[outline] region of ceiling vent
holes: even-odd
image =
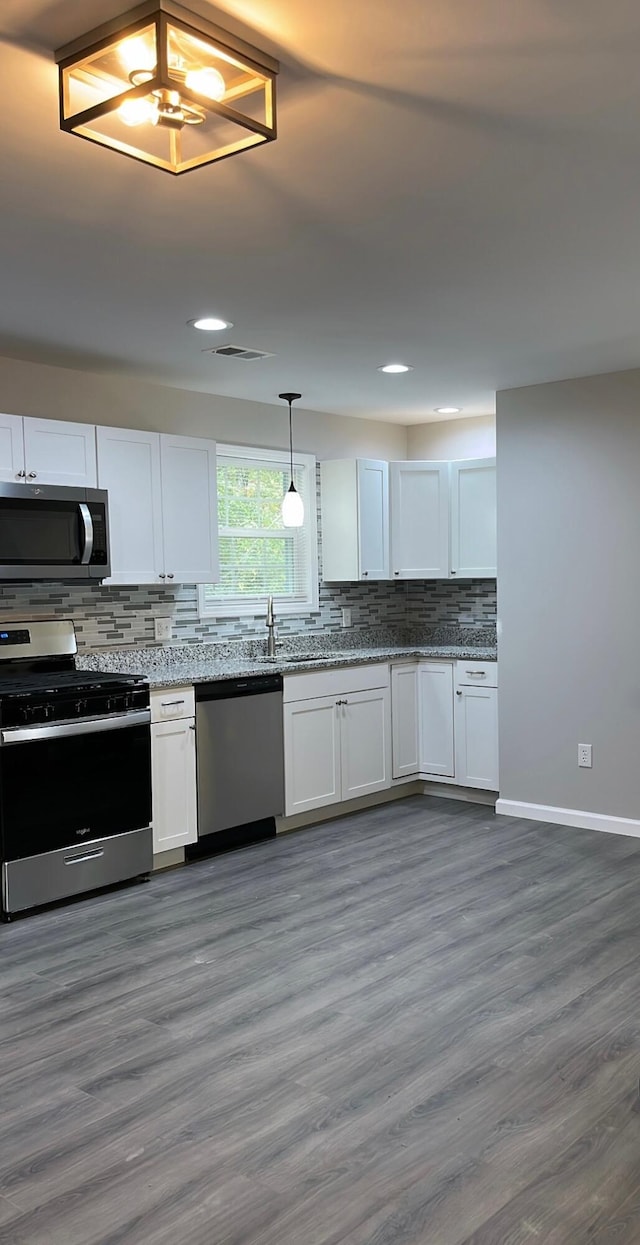
[[[274,357],[273,353],[243,347],[231,344],[222,345],[205,351],[214,355],[246,361],[251,361],[260,360],[271,357]]]

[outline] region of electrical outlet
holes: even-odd
[[[592,766],[592,744],[578,744],[578,767],[591,768]]]
[[[171,617],[163,616],[154,619],[154,629],[155,641],[159,643],[169,642],[172,638],[172,622]]]
[[[352,613],[351,608],[347,607],[342,607],[342,619],[341,624],[343,628],[351,627],[352,623]]]

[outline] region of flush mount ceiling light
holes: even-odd
[[[442,407],[434,408],[435,413],[447,414],[451,414],[460,413],[463,409],[458,407],[452,406],[446,406]]]
[[[146,0],[137,7],[58,50],[61,128],[176,175],[276,139],[275,79],[279,69],[278,61],[170,0]]]
[[[390,364],[380,365],[377,370],[386,374],[396,374],[405,373],[413,370],[412,366],[401,363],[388,363]]]
[[[289,410],[290,471],[290,485],[282,504],[282,519],[284,527],[302,527],[304,520],[304,505],[299,493],[295,487],[294,480],[293,447],[292,442],[292,403],[301,398],[302,394],[286,392],[278,395],[280,399],[288,402]]]
[[[202,317],[188,321],[188,324],[198,330],[209,332],[212,331],[219,331],[233,327],[233,323],[216,317]]]

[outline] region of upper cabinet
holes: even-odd
[[[449,464],[445,462],[406,461],[390,463],[391,549],[391,568],[393,577],[405,579],[424,579],[445,578],[449,577]]]
[[[99,486],[109,491],[112,575],[106,582],[127,584],[216,582],[218,575],[217,509],[215,443],[207,440],[100,426],[97,431]]]
[[[360,459],[356,460],[328,460],[321,463],[322,547],[323,580],[327,582],[345,582],[357,580],[383,580],[389,578],[389,465],[385,461]]]
[[[95,427],[91,425],[2,414],[0,418],[0,481],[7,483],[32,483],[90,488],[97,485],[96,446]]]
[[[451,463],[451,575],[459,577],[492,577],[496,575],[497,556],[496,549],[496,458],[474,460],[467,460]]]

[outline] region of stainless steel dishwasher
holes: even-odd
[[[198,815],[198,839],[258,823],[266,823],[282,813],[284,808],[284,770],[282,676],[278,673],[195,685]],[[235,838],[231,834],[224,845],[233,847]],[[242,836],[238,829],[237,842],[247,841],[247,836]]]

